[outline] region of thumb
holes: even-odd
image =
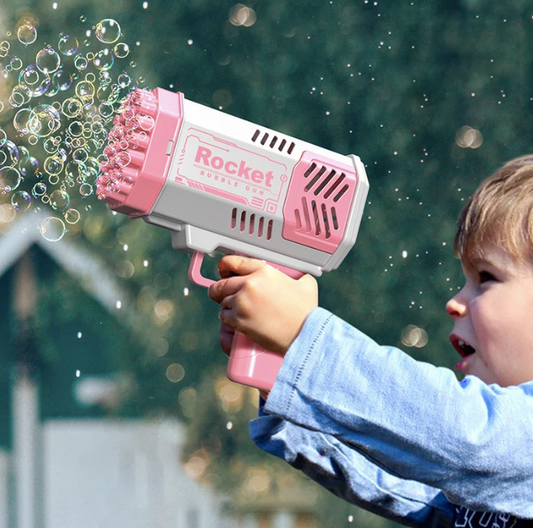
[[[264,261],[250,258],[238,255],[226,255],[218,262],[218,267],[221,278],[226,278],[237,275],[241,276],[250,274],[262,268],[267,264]]]

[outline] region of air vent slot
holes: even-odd
[[[304,189],[306,193],[313,191],[313,194],[317,197],[323,193],[323,198],[327,200],[332,197],[333,202],[337,203],[347,192],[350,187],[347,183],[341,186],[346,178],[346,174],[343,172],[339,174],[335,169],[329,169],[325,166],[319,166],[313,161],[303,174],[308,181]]]
[[[296,145],[293,141],[289,142],[285,139],[280,139],[282,140],[278,143],[280,138],[275,135],[271,135],[268,131],[261,134],[261,130],[257,129],[254,133],[251,139],[254,143],[258,142],[262,145],[274,150],[277,144],[277,150],[282,153],[285,149],[288,154],[292,153]]]
[[[260,238],[264,238],[271,241],[273,229],[273,220],[266,220],[263,216],[259,216],[254,213],[249,213],[245,210],[238,210],[238,208],[233,208],[231,218],[231,230],[237,230],[241,233]]]

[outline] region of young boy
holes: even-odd
[[[221,305],[221,344],[226,352],[230,349],[233,328],[243,332],[257,342],[286,356],[271,393],[264,394],[259,418],[250,424],[252,438],[261,449],[280,457],[340,497],[380,515],[410,526],[438,526],[507,528],[528,526],[533,518],[533,294],[533,155],[510,161],[481,185],[460,216],[454,249],[461,260],[466,281],[463,288],[445,306],[455,325],[449,339],[462,358],[456,367],[466,375],[460,383],[451,371],[414,360],[396,348],[382,346],[319,306],[316,281],[307,275],[296,281],[257,260],[234,256],[223,257],[219,265],[222,279],[210,288],[210,297]]]

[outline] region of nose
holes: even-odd
[[[462,290],[458,294],[451,298],[446,304],[446,311],[450,317],[454,318],[462,317],[466,315],[467,310],[467,306],[465,301],[462,295]]]

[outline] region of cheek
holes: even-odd
[[[506,317],[507,309],[500,304],[489,301],[490,299],[479,298],[472,302],[470,308],[470,312],[473,329],[475,333],[477,342],[482,349],[486,349],[488,345],[501,345],[503,339],[508,330]]]

